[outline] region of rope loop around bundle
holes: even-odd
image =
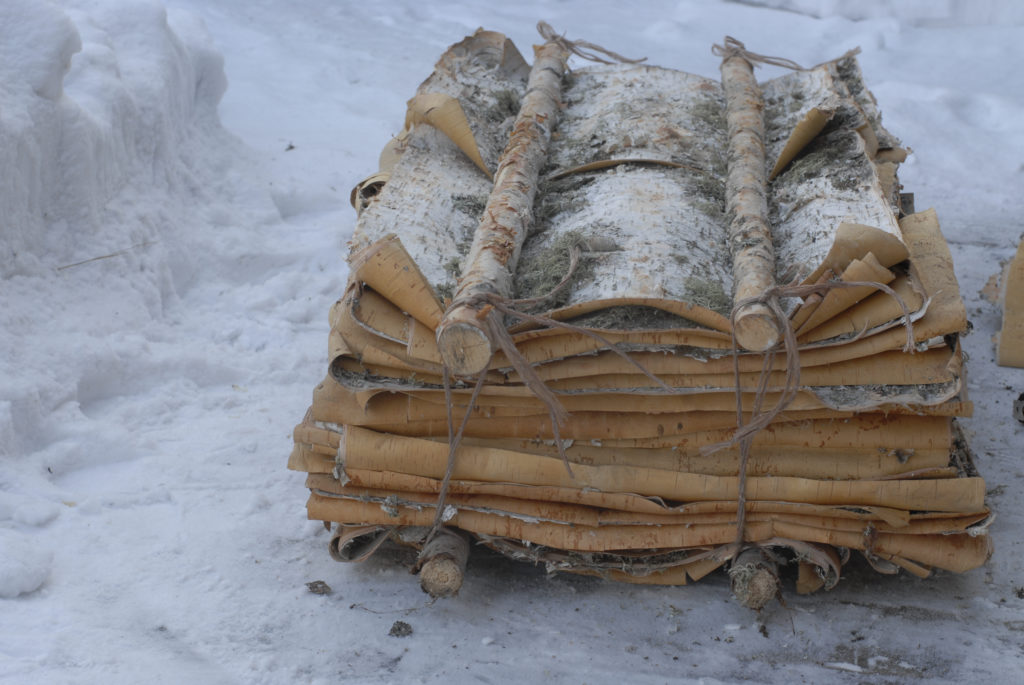
[[[743,546],[745,533],[747,465],[754,436],[774,421],[795,399],[800,387],[799,345],[792,325],[781,304],[781,299],[826,294],[833,289],[870,287],[891,296],[900,307],[906,335],[903,351],[910,354],[915,351],[911,312],[902,297],[886,284],[873,281],[831,281],[817,284],[776,286],[757,296],[736,302],[732,312],[733,330],[737,311],[750,304],[763,304],[773,313],[783,333],[783,340],[765,354],[748,421],[744,418],[739,360],[740,351],[734,332],[732,336],[732,350],[737,420],[737,430],[729,440],[703,448],[700,453],[708,455],[724,448],[738,445],[740,449],[738,477],[736,550]],[[577,246],[570,250],[570,266],[562,281],[544,296],[517,300],[490,293],[475,294],[457,302],[477,310],[486,335],[502,351],[525,385],[547,408],[556,447],[570,477],[574,477],[558,427],[570,416],[556,395],[534,369],[532,364],[519,352],[505,322],[509,318],[543,327],[561,329],[588,337],[600,343],[602,348],[615,353],[666,392],[677,393],[678,389],[670,386],[607,338],[592,330],[549,317],[520,311],[519,307],[535,305],[551,298],[568,284],[579,263],[582,250]],[[448,462],[440,489],[434,524],[428,539],[432,538],[445,522],[446,499],[454,469],[457,451],[486,379],[488,365],[478,374],[470,400],[458,428],[454,424],[450,369],[444,365],[443,375],[448,424],[449,447]],[[771,409],[763,411],[776,355],[780,350],[786,354],[785,381],[779,399]]]
[[[823,295],[832,290],[841,288],[870,287],[884,292],[896,301],[903,313],[902,322],[907,336],[902,351],[911,354],[915,351],[911,313],[902,297],[886,284],[873,281],[830,281],[816,284],[776,286],[768,289],[758,296],[747,298],[736,303],[732,311],[733,333],[731,346],[735,387],[737,430],[729,440],[706,447],[701,450],[702,455],[708,455],[727,447],[739,445],[737,508],[737,536],[734,544],[735,550],[741,549],[745,542],[746,494],[747,467],[754,436],[773,422],[795,399],[799,390],[801,372],[798,341],[791,322],[781,305],[781,299],[791,297],[805,298],[814,294]],[[750,421],[745,423],[740,383],[739,348],[735,333],[735,322],[737,314],[742,308],[752,304],[762,304],[771,311],[783,333],[783,340],[765,354],[761,372],[750,413]],[[762,411],[776,354],[780,345],[786,356],[786,377],[781,394],[774,407],[767,411]]]
[[[585,40],[569,40],[562,34],[558,34],[546,21],[539,21],[537,25],[538,32],[545,41],[558,44],[567,52],[593,62],[604,64],[624,63],[631,64],[640,63],[646,61],[646,57],[637,59],[629,58]],[[599,55],[604,55],[615,61],[610,61]]]

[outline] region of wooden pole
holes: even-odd
[[[482,295],[513,296],[512,276],[532,218],[539,173],[547,158],[548,147],[559,104],[562,81],[569,53],[560,42],[550,41],[535,49],[535,57],[522,106],[495,175],[495,183],[474,238],[453,304],[437,329],[437,342],[443,359],[454,374],[464,376],[479,374],[485,369],[497,345],[488,333],[483,319],[488,316],[499,316],[478,299]]]
[[[780,594],[779,576],[776,563],[770,559],[757,547],[749,547],[741,552],[734,560],[729,570],[732,591],[738,602],[743,606],[759,611]]]
[[[728,170],[726,188],[727,215],[731,217],[729,239],[733,262],[734,287],[733,300],[734,306],[747,299],[761,295],[775,284],[775,263],[771,234],[767,220],[766,182],[763,110],[764,102],[753,72],[753,66],[743,54],[742,43],[738,49],[727,50],[720,69],[726,98],[728,133]],[[779,325],[769,308],[759,303],[745,304],[734,313],[734,331],[738,344],[751,351],[764,351],[776,345],[781,336]]]
[[[434,598],[455,596],[462,585],[470,550],[470,542],[467,534],[450,528],[441,528],[433,538],[424,546],[419,555],[421,588]]]

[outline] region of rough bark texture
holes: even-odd
[[[862,133],[869,121],[849,92],[845,82],[836,76],[834,64],[805,72],[795,72],[766,83],[764,87],[766,102],[766,135],[773,151],[780,149],[780,141],[788,138],[811,106],[832,111],[832,120],[771,182],[769,194],[769,213],[777,265],[776,280],[781,283],[804,280],[818,269],[835,243],[838,229],[844,222],[877,228],[899,240],[901,235],[889,196],[882,187],[875,164],[871,160]],[[863,245],[861,257],[872,249],[872,245]]]
[[[451,295],[492,186],[491,180],[451,140],[429,124],[421,123],[406,131],[387,147],[399,155],[392,167],[390,177],[360,215],[351,243],[353,253],[393,233],[398,233],[405,248],[439,295]],[[484,162],[493,170],[510,130],[524,92],[529,68],[514,47],[501,35],[483,31],[450,48],[440,59],[433,74],[418,88],[417,95],[440,94],[456,98],[462,107]]]
[[[767,217],[763,101],[750,63],[740,55],[725,58],[721,66],[722,82],[726,97],[729,142],[726,193],[727,214],[731,219],[729,227],[729,243],[733,259],[733,306],[737,306],[746,299],[760,296],[775,285],[775,256]],[[774,316],[766,306],[755,303],[741,306],[734,314],[734,333],[739,344],[747,350],[760,351],[772,348],[782,336]]]
[[[566,273],[569,249],[576,244],[584,250],[584,257],[569,283],[556,297],[543,303],[543,310],[564,310],[604,301],[606,316],[577,323],[602,328],[655,328],[663,326],[664,312],[635,305],[609,312],[616,300],[639,299],[686,302],[727,316],[732,279],[724,229],[725,117],[721,87],[713,81],[669,69],[631,65],[582,69],[571,76],[565,95],[566,106],[551,148],[549,174],[538,202],[536,227],[527,240],[515,278],[519,298],[546,295]],[[621,162],[612,166],[558,176],[584,164]],[[692,320],[666,321],[673,328],[694,327]],[[639,162],[626,160],[657,160],[662,163]]]
[[[446,364],[458,375],[473,375],[484,370],[496,345],[484,330],[477,315],[482,305],[472,303],[474,297],[483,294],[495,294],[506,299],[513,294],[512,275],[532,219],[534,198],[537,190],[539,173],[546,161],[548,148],[560,98],[562,77],[569,54],[558,43],[548,43],[537,49],[522,107],[515,121],[510,139],[499,164],[493,188],[476,231],[451,309],[437,331],[438,344]]]

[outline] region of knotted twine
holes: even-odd
[[[588,41],[582,40],[567,40],[563,34],[557,34],[553,28],[546,21],[539,21],[537,25],[538,32],[546,41],[555,43],[562,47],[565,51],[578,56],[589,61],[605,64],[612,64],[616,62],[632,64],[646,61],[647,57],[636,59],[628,58]],[[609,61],[595,53],[600,53],[615,60]]]
[[[724,45],[713,44],[712,53],[723,58],[723,62],[734,57],[740,57],[747,61],[753,68],[765,64],[790,69],[796,71],[809,71],[826,64],[830,64],[859,54],[861,49],[856,47],[848,51],[839,57],[818,64],[809,68],[803,67],[794,61],[784,58],[764,55],[747,50],[744,43],[730,36],[725,36]]]

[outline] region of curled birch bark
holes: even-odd
[[[444,362],[456,375],[473,375],[484,370],[496,348],[496,341],[491,340],[483,320],[484,316],[498,316],[496,312],[485,313],[483,304],[476,299],[482,295],[513,296],[512,275],[530,223],[540,170],[546,161],[552,126],[555,120],[568,53],[560,43],[549,42],[537,48],[522,107],[515,121],[509,142],[501,157],[493,189],[488,199],[481,222],[476,231],[452,306],[437,330],[437,340]]]
[[[729,243],[732,254],[734,283],[733,306],[750,298],[759,296],[774,285],[774,253],[767,215],[763,109],[764,105],[760,90],[754,77],[752,64],[737,51],[727,52],[721,66],[722,82],[726,97],[728,133],[728,173],[726,187],[726,213],[732,217],[729,229]],[[763,351],[772,347],[779,341],[781,334],[775,317],[763,303],[749,303],[734,312],[734,331],[738,344],[748,350]]]

